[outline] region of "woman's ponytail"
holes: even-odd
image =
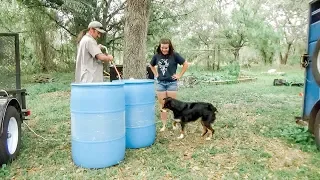
[[[88,29],[85,29],[81,31],[80,32],[77,37],[77,41],[76,39],[78,45],[84,35],[88,32]]]

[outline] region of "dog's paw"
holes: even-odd
[[[162,127],[160,130],[160,132],[164,132],[166,128],[167,127]]]
[[[211,140],[211,137],[207,137],[208,138],[204,139],[208,141]]]
[[[178,129],[177,125],[173,125],[172,128],[173,130],[177,130]]]
[[[184,138],[184,134],[182,134],[177,138],[179,139],[183,139]]]
[[[167,112],[167,110],[163,109],[159,110],[162,112]]]
[[[207,134],[207,130],[206,132],[202,132],[201,135],[201,137],[203,137]]]

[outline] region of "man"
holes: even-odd
[[[113,61],[113,55],[106,55],[102,53],[100,44],[98,45],[96,40],[100,37],[102,33],[106,33],[101,23],[97,21],[93,21],[88,25],[88,29],[83,30],[79,35],[77,55],[76,63],[75,82],[80,83],[103,82],[103,62]]]

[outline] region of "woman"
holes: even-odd
[[[160,115],[163,125],[163,127],[159,130],[163,132],[166,128],[167,116],[167,111],[162,111],[163,103],[164,105],[163,98],[168,97],[176,98],[177,94],[178,86],[177,82],[183,75],[187,69],[188,65],[187,61],[176,52],[175,52],[171,42],[169,39],[161,39],[157,48],[157,52],[153,57],[150,63],[150,67],[154,75],[157,80],[157,97],[159,102],[160,108]],[[176,73],[178,63],[183,66],[180,73]],[[154,67],[157,66],[157,69]]]

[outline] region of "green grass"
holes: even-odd
[[[320,155],[314,144],[314,140],[306,128],[296,124],[293,117],[302,115],[303,98],[297,94],[304,91],[302,87],[272,87],[273,79],[280,77],[276,75],[268,75],[261,73],[267,71],[268,67],[256,67],[251,69],[244,69],[244,74],[258,78],[255,81],[235,84],[217,85],[201,83],[191,88],[180,88],[178,98],[185,101],[205,101],[213,103],[217,107],[219,112],[214,127],[216,132],[212,141],[206,141],[200,137],[201,127],[199,122],[188,124],[186,137],[182,140],[175,139],[179,136],[179,131],[172,131],[171,124],[165,133],[158,132],[161,124],[157,111],[157,135],[155,143],[150,147],[146,148],[126,150],[125,160],[116,166],[96,170],[80,168],[74,165],[71,156],[70,102],[70,83],[73,78],[73,73],[67,74],[56,73],[51,75],[56,81],[45,84],[32,84],[29,77],[24,77],[25,84],[30,95],[26,98],[28,106],[32,111],[31,120],[27,121],[30,127],[40,135],[46,138],[46,140],[36,136],[23,125],[23,145],[19,157],[11,164],[4,166],[0,169],[0,179],[7,179],[246,179],[317,179],[320,175]],[[303,82],[304,76],[304,70],[298,67],[281,67],[280,71],[287,73],[279,78]],[[191,69],[185,75],[193,73],[197,76],[218,76],[228,77],[227,71],[215,72],[196,72]]]

